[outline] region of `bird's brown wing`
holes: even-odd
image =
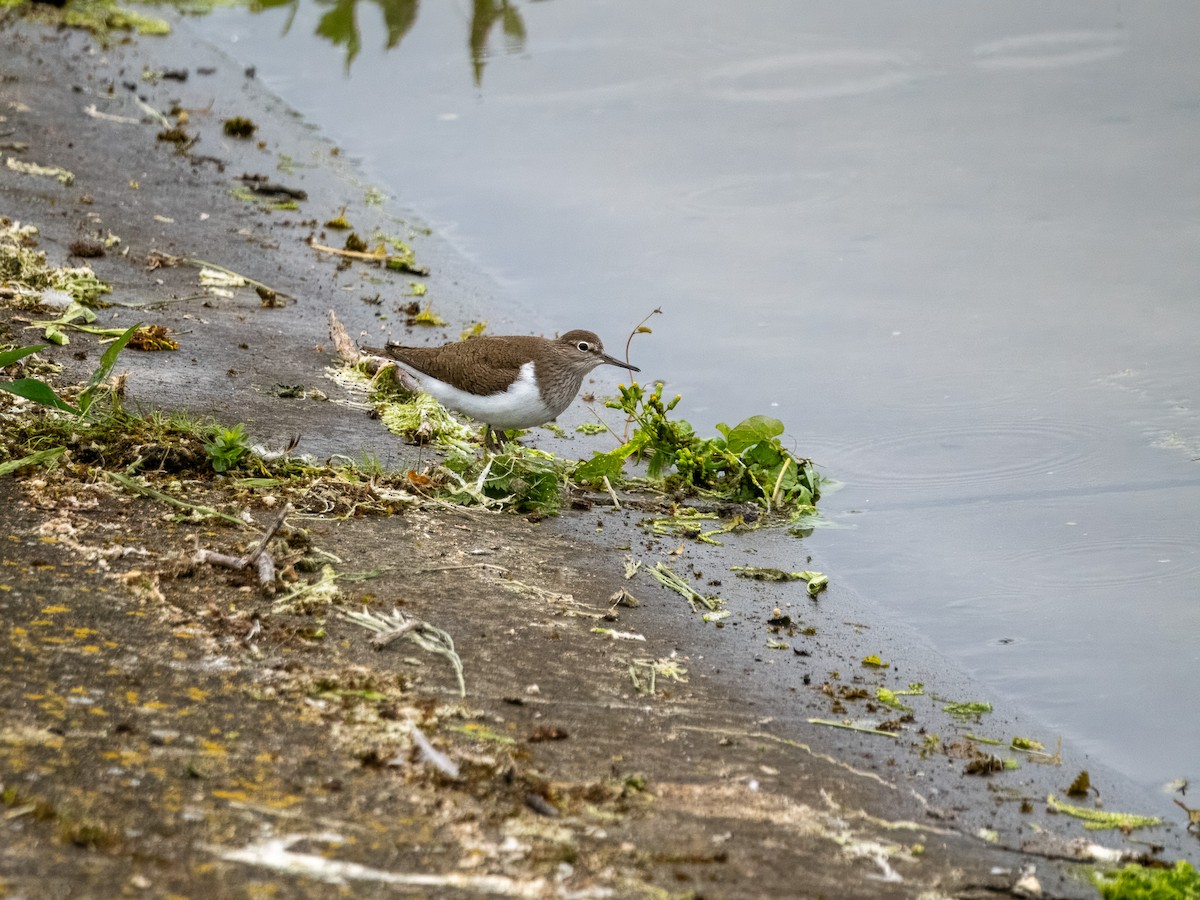
[[[419,372],[458,386],[469,385],[468,391],[481,396],[505,391],[519,375],[521,366],[531,358],[534,339],[530,339],[527,347],[525,338],[508,338],[503,342],[486,336],[440,347],[423,348],[388,345],[382,353],[406,364]]]

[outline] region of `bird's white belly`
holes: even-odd
[[[534,378],[534,363],[528,362],[521,367],[519,376],[505,392],[489,395],[473,394],[421,373],[402,363],[397,363],[412,374],[423,390],[445,406],[498,429],[526,428],[550,422],[557,416],[543,401]]]

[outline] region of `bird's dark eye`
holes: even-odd
[[[590,344],[586,341],[579,341],[577,344],[577,348],[583,352],[589,352],[591,348]]]

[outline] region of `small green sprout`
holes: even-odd
[[[236,466],[241,459],[250,451],[249,437],[240,423],[230,428],[217,427],[209,441],[205,442],[204,447],[213,469],[216,473],[223,473]]]

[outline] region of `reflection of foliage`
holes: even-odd
[[[329,11],[321,18],[316,30],[317,34],[327,38],[335,45],[346,44],[346,65],[348,69],[361,47],[361,42],[355,19],[355,8],[357,0],[326,0],[317,0],[323,5],[331,5]],[[418,8],[418,0],[373,0],[381,9],[387,32],[386,49],[395,48],[415,22]]]
[[[489,36],[499,21],[505,39],[504,46],[507,52],[514,53],[523,50],[526,33],[523,19],[518,9],[507,0],[474,0],[470,28],[469,44],[474,82],[480,86],[487,56]],[[361,49],[362,41],[356,18],[356,6],[360,0],[317,0],[317,4],[328,9],[317,24],[316,33],[337,46],[345,45],[346,63],[347,70]],[[386,49],[396,48],[415,23],[420,0],[372,0],[381,10],[387,34]],[[285,27],[286,33],[294,19],[300,0],[254,0],[252,8],[256,11],[286,7],[291,11]]]
[[[482,83],[483,70],[486,63],[488,36],[498,20],[501,24],[502,30],[506,39],[504,48],[511,53],[520,52],[523,48],[526,35],[524,23],[519,11],[506,0],[474,0],[470,37],[470,46],[474,80],[477,86]]]

